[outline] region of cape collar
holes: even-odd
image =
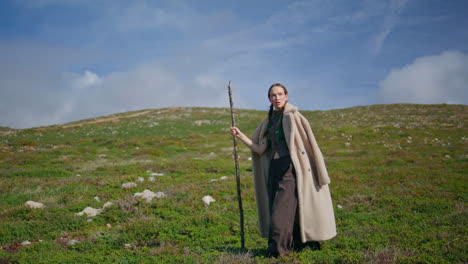
[[[283,113],[285,114],[292,113],[296,112],[298,109],[297,107],[293,105],[288,102],[285,107],[283,111],[284,111]]]

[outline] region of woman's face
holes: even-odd
[[[275,108],[275,109],[279,110],[283,109],[288,99],[288,95],[287,95],[282,87],[278,86],[275,86],[270,90],[269,99],[271,103]]]

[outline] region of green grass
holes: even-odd
[[[244,146],[240,147],[240,162],[245,221],[246,251],[240,252],[239,221],[231,137],[229,133],[230,117],[228,109],[216,108],[179,108],[144,110],[149,113],[132,117],[124,117],[137,112],[115,114],[118,120],[71,127],[55,126],[17,130],[0,127],[0,247],[0,263],[295,263],[468,263],[467,246],[467,163],[468,137],[466,125],[467,105],[423,105],[397,104],[365,106],[324,111],[301,111],[310,122],[325,158],[332,181],[330,187],[335,208],[338,237],[322,243],[322,250],[295,252],[278,260],[263,257],[267,242],[258,234],[250,151]],[[247,134],[251,134],[265,115],[265,111],[237,110],[237,124]],[[147,203],[132,197],[145,189],[164,192],[169,196]],[[99,208],[107,201],[115,203],[90,221],[84,216],[74,215],[88,206]],[[28,209],[23,205],[28,199],[45,204],[46,208],[37,210]],[[122,182],[136,182],[139,176],[147,180],[132,189],[121,189]],[[204,206],[200,198],[210,194],[217,200],[208,207]],[[150,172],[165,173],[148,182]],[[17,242],[31,241],[32,245],[16,248]],[[81,242],[73,245],[65,244],[72,238]],[[228,180],[218,180],[222,176],[228,176]]]

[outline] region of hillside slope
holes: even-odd
[[[230,121],[229,108],[182,108],[150,109],[79,121],[68,124],[22,130],[2,129],[0,134],[0,263],[17,261],[23,263],[231,263],[235,262],[250,263],[328,263],[467,262],[467,169],[468,131],[466,125],[468,105],[425,105],[397,104],[364,106],[326,111],[301,111],[309,120],[324,155],[332,181],[330,186],[337,220],[338,237],[322,243],[322,251],[305,250],[278,260],[262,258],[267,241],[258,235],[255,203],[249,150],[243,145],[240,149],[241,176],[246,226],[246,252],[239,252],[238,212],[232,155],[232,142],[229,132]],[[250,135],[267,111],[237,110],[237,125]],[[133,194],[146,190],[165,193],[165,197],[155,198],[150,202],[135,198]],[[113,202],[95,217],[77,216],[85,207],[102,208],[105,202]],[[32,210],[23,205],[28,200],[44,203],[45,208]],[[216,201],[206,208],[201,199],[210,194]],[[122,183],[135,182],[137,187],[124,189]],[[31,245],[20,245],[28,239]]]

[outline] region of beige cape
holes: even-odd
[[[302,242],[311,241],[321,241],[330,239],[336,236],[336,225],[331,197],[328,185],[330,181],[322,154],[318,146],[307,119],[303,115],[299,113],[296,107],[288,103],[285,108],[283,116],[283,128],[290,154],[296,173],[296,178],[298,197],[298,213],[301,238]],[[256,198],[260,232],[263,237],[268,237],[270,221],[268,198],[268,171],[271,155],[268,151],[260,155],[252,152],[252,157]],[[251,141],[255,143],[259,143],[263,137],[268,120],[266,117],[256,130]]]

